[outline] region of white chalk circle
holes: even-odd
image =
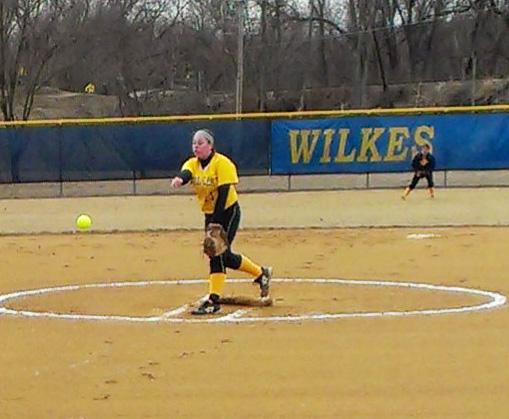
[[[200,323],[237,322],[278,322],[356,318],[396,317],[424,315],[440,315],[473,312],[492,309],[503,306],[506,302],[506,296],[496,292],[467,288],[419,283],[370,280],[322,279],[301,279],[287,278],[285,279],[272,279],[273,283],[324,284],[329,285],[333,284],[355,286],[393,287],[426,290],[473,295],[485,298],[489,301],[480,304],[451,308],[393,311],[358,312],[338,313],[319,313],[281,316],[251,317],[247,316],[248,310],[238,310],[223,316],[213,316],[205,318],[189,318],[177,317],[186,311],[187,305],[176,308],[162,315],[147,317],[126,316],[118,315],[103,315],[45,312],[37,312],[26,310],[17,310],[5,307],[5,303],[26,297],[96,288],[144,287],[158,285],[185,285],[206,284],[207,280],[177,280],[155,281],[121,282],[63,286],[20,291],[0,295],[0,315],[8,315],[35,318],[48,318],[74,320],[95,320],[143,322]],[[248,279],[229,279],[228,283],[245,283],[252,281]]]

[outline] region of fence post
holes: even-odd
[[[58,136],[58,153],[59,175],[59,197],[62,198],[64,194],[63,193],[63,161],[62,140],[62,136],[63,134],[62,129],[62,125],[58,126],[59,131],[61,131]]]

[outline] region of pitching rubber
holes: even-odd
[[[245,296],[233,296],[229,297],[221,297],[219,301],[220,304],[229,305],[251,306],[256,307],[264,307],[273,305],[273,299],[269,297],[263,298],[257,298]]]

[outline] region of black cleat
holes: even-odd
[[[273,271],[272,267],[262,267],[262,274],[254,280],[254,283],[258,284],[260,288],[260,298],[264,298],[268,297],[269,293],[270,285],[270,281],[272,277],[272,271]]]
[[[192,310],[191,313],[193,315],[202,315],[213,314],[219,311],[221,306],[217,303],[216,303],[209,299],[207,299],[198,307]]]

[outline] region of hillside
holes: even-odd
[[[364,108],[396,108],[415,107],[501,104],[509,102],[509,79],[481,80],[473,86],[471,82],[455,81],[397,85],[391,85],[385,93],[380,86],[368,86]],[[111,96],[63,91],[53,88],[42,88],[35,97],[30,120],[46,119],[81,118],[122,117],[118,96]],[[181,91],[167,92],[162,95],[147,97],[141,102],[144,115],[168,115],[191,114],[234,113],[234,100],[232,94],[220,93],[206,94],[193,91]],[[266,101],[266,110],[274,112],[281,111],[351,109],[352,89],[348,86],[338,88],[318,89],[294,92],[270,93]],[[244,102],[244,112],[255,112],[257,108],[256,100],[247,96]],[[138,113],[130,112],[133,116]],[[129,104],[123,108],[129,108]]]
[[[42,88],[34,98],[34,102],[30,118],[31,120],[45,119],[78,118],[109,117],[116,116],[120,116],[118,102],[118,98],[114,96],[69,92],[51,88]]]

